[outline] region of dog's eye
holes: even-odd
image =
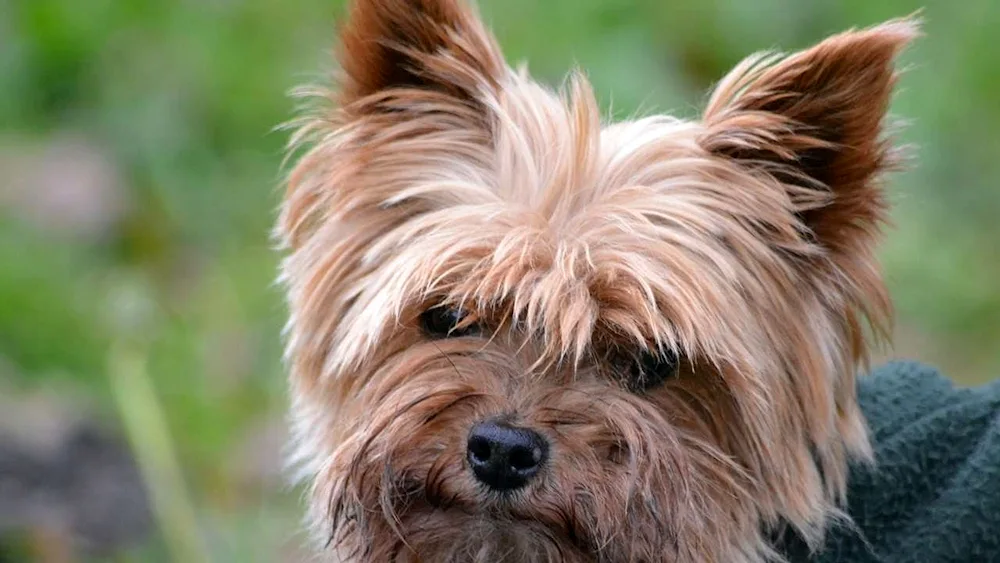
[[[442,306],[438,306],[425,311],[421,316],[420,322],[424,331],[431,336],[441,338],[468,336],[478,333],[479,329],[478,324],[466,322],[467,315],[460,309]]]
[[[677,374],[679,367],[679,358],[675,351],[665,350],[661,352],[644,352],[630,364],[629,380],[628,384],[631,389],[638,392],[645,391],[658,387]]]

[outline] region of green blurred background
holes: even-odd
[[[296,492],[284,488],[280,476],[285,398],[280,345],[283,305],[274,280],[277,259],[268,236],[278,198],[284,134],[272,129],[292,116],[291,86],[319,78],[329,66],[335,20],[343,14],[339,0],[0,0],[0,394],[7,405],[58,405],[56,412],[84,413],[112,434],[130,442],[154,501],[152,532],[91,558],[120,561],[303,561]],[[528,60],[536,76],[555,85],[574,62],[587,69],[604,103],[618,115],[661,110],[694,117],[709,85],[743,56],[762,48],[802,48],[830,33],[924,10],[927,36],[904,55],[910,69],[901,82],[893,112],[911,121],[902,138],[919,146],[913,170],[896,176],[892,186],[896,224],[883,253],[898,308],[896,349],[886,354],[935,362],[960,383],[974,383],[1000,375],[1000,53],[1000,3],[993,0],[566,0],[482,0],[481,7],[512,61]],[[0,561],[76,562],[74,543],[60,526],[1,524]],[[24,428],[30,413],[0,423]]]

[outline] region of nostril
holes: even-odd
[[[476,464],[484,464],[489,463],[491,455],[491,447],[489,441],[482,437],[475,436],[469,439],[468,450],[470,461]]]
[[[511,468],[518,471],[528,471],[537,468],[540,464],[542,460],[542,450],[540,446],[536,445],[529,447],[516,447],[511,451],[510,460]]]

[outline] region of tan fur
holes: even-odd
[[[563,92],[553,92],[508,67],[474,11],[459,0],[355,0],[342,36],[339,88],[313,91],[321,103],[301,120],[292,144],[303,149],[291,174],[277,231],[288,253],[281,270],[290,305],[287,343],[299,472],[310,487],[312,525],[331,561],[584,561],[757,562],[775,558],[768,535],[787,524],[818,546],[845,495],[848,462],[871,457],[865,426],[854,396],[854,376],[867,357],[869,328],[884,335],[891,311],[874,252],[886,205],[879,178],[895,161],[881,128],[894,79],[893,58],[918,31],[912,19],[845,33],[788,58],[753,56],[720,82],[701,121],[687,122],[664,116],[603,124],[591,88],[579,73],[571,76]],[[466,437],[473,423],[497,415],[540,432],[551,442],[551,460],[537,480],[511,495],[499,496],[478,486],[465,463]],[[622,386],[617,351],[669,347],[684,358],[678,377],[645,394]],[[422,333],[416,320],[423,310],[442,303],[460,305],[488,330],[486,335],[433,341]]]

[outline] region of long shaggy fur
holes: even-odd
[[[870,458],[867,434],[854,394],[854,374],[867,358],[869,338],[886,332],[891,311],[874,252],[886,208],[880,177],[895,161],[881,128],[894,81],[893,58],[918,31],[912,19],[844,33],[791,57],[754,56],[719,83],[700,122],[657,116],[621,123],[603,124],[591,87],[578,73],[557,93],[510,68],[474,11],[459,0],[355,0],[342,34],[338,87],[310,91],[320,103],[300,121],[292,143],[298,151],[276,231],[288,252],[281,271],[290,307],[287,344],[299,474],[310,485],[311,525],[330,561],[582,561],[759,562],[777,557],[767,538],[788,525],[817,546],[845,496],[848,462]],[[551,443],[551,461],[528,487],[500,496],[476,484],[464,456],[470,426],[496,416],[540,432]],[[622,384],[620,356],[647,350],[672,350],[683,358],[679,374],[661,387],[639,394]],[[441,303],[461,307],[486,329],[481,335],[433,341],[420,330],[419,314]]]

